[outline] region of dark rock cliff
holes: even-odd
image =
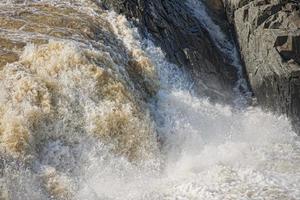
[[[276,112],[285,114],[291,118],[296,128],[299,127],[300,123],[300,10],[300,2],[296,0],[224,0],[229,17],[235,26],[242,54],[246,65],[246,69],[249,76],[250,82],[259,104]]]
[[[170,1],[158,0],[147,1],[141,0],[127,0],[123,1],[117,0],[106,0],[103,5],[112,8],[116,11],[123,14],[132,19],[137,23],[143,33],[150,33],[154,40],[166,53],[169,60],[184,67],[189,70],[195,81],[195,85],[199,93],[211,97],[212,100],[219,100],[229,102],[233,96],[233,85],[237,78],[235,69],[228,60],[218,49],[214,44],[208,33],[205,29],[193,15],[190,8],[181,0],[174,0]],[[219,16],[223,12],[218,12]]]
[[[227,21],[234,27],[248,77],[255,96],[259,104],[265,108],[281,114],[285,114],[291,118],[296,128],[300,123],[300,13],[299,9],[300,5],[299,0],[213,0],[204,2],[211,12],[211,16],[228,36],[230,32],[230,26]],[[186,5],[185,1],[177,0],[168,1],[160,0],[147,1],[143,0],[107,0],[106,5],[125,15],[129,18],[135,19],[142,31],[151,33],[157,43],[166,52],[169,59],[174,62],[189,69],[199,88],[207,89],[198,91],[215,99],[230,100],[232,86],[236,78],[235,71],[226,58],[214,45],[208,33],[197,20]]]

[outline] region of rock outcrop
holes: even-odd
[[[300,126],[300,10],[300,2],[296,0],[224,0],[225,6],[230,19],[235,26],[242,55],[245,62],[251,85],[258,102],[266,108],[270,109],[276,112],[285,114],[290,117],[294,123],[295,127]]]
[[[136,21],[136,23],[141,29],[144,34],[150,33],[156,42],[166,53],[169,60],[188,69],[195,81],[195,85],[199,93],[210,97],[214,100],[230,101],[232,97],[232,91],[233,85],[237,78],[236,71],[226,56],[222,54],[214,44],[209,34],[193,14],[190,8],[187,6],[185,1],[180,0],[168,1],[154,0],[150,1],[138,0],[128,0],[124,1],[116,0],[105,0],[104,6],[112,8],[116,11],[123,14]],[[217,8],[222,8],[220,3]],[[222,15],[220,9],[218,14]],[[223,20],[224,24],[227,21]]]

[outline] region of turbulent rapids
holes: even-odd
[[[23,3],[0,0],[1,46],[12,62],[3,66],[0,72],[0,199],[24,200],[47,199],[82,199],[86,200],[109,199],[177,199],[230,200],[234,199],[295,200],[300,199],[300,141],[292,131],[289,121],[284,117],[264,112],[260,109],[251,107],[240,109],[210,103],[209,99],[200,96],[193,91],[191,77],[181,68],[168,62],[161,51],[148,39],[143,39],[135,27],[122,16],[112,11],[103,10],[95,1],[35,1]],[[13,52],[7,51],[12,46]]]

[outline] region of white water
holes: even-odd
[[[178,66],[168,63],[165,59],[163,53],[148,40],[142,40],[136,29],[127,22],[124,17],[119,18],[115,13],[109,13],[107,18],[113,27],[115,33],[129,51],[142,50],[152,61],[159,76],[160,88],[158,93],[149,104],[155,122],[153,126],[157,129],[161,146],[161,152],[157,153],[155,157],[145,158],[140,162],[130,162],[126,157],[116,155],[110,151],[111,147],[90,137],[84,137],[72,129],[68,132],[56,131],[66,137],[71,137],[68,144],[58,140],[50,140],[43,146],[34,170],[28,168],[18,171],[19,163],[8,163],[12,168],[7,167],[4,172],[6,179],[1,179],[10,190],[11,199],[48,199],[47,195],[42,187],[41,174],[49,178],[46,182],[57,183],[68,186],[72,192],[70,199],[92,200],[105,199],[147,199],[151,200],[172,199],[229,200],[295,200],[300,199],[300,141],[291,130],[291,126],[286,118],[263,112],[258,108],[250,108],[243,110],[236,110],[228,106],[216,105],[210,103],[207,99],[196,96],[191,89],[191,80]],[[84,117],[103,111],[110,110],[110,104],[99,105],[84,96],[80,96],[80,104],[88,105]],[[80,88],[77,90],[70,87],[78,93],[70,93],[71,97],[75,99],[81,94]],[[62,77],[63,83],[70,84],[68,77]],[[71,118],[73,113],[67,113],[69,118],[76,122],[77,118]],[[71,56],[73,52],[72,46],[67,46],[70,52]]]
[[[229,107],[218,105],[213,105],[206,99],[195,96],[190,89],[191,83],[186,74],[176,66],[167,62],[160,50],[147,40],[139,42],[140,38],[136,35],[136,30],[131,30],[136,37],[127,37],[124,41],[129,49],[135,46],[141,46],[156,66],[160,77],[161,88],[152,105],[157,127],[162,145],[162,154],[156,162],[150,163],[146,167],[133,165],[120,158],[112,158],[108,161],[103,162],[92,155],[93,165],[84,171],[89,175],[85,180],[86,187],[79,192],[80,199],[195,199],[211,200],[238,199],[248,199],[291,200],[300,198],[300,142],[292,131],[289,123],[286,118],[263,112],[257,108],[249,108],[244,111],[236,111]]]

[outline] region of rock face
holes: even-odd
[[[144,33],[149,32],[156,42],[166,53],[169,60],[186,68],[190,71],[195,81],[196,86],[199,90],[199,93],[217,99],[224,101],[229,101],[232,97],[232,91],[233,85],[237,78],[235,70],[226,57],[218,49],[214,44],[208,33],[193,15],[190,8],[187,6],[185,1],[179,0],[168,1],[154,0],[150,1],[138,0],[128,0],[124,1],[116,0],[108,0],[103,4],[108,7],[112,7],[117,12],[124,14],[129,18],[135,19],[138,25]],[[219,2],[218,8],[222,7],[221,0]],[[222,13],[219,8],[218,15]]]
[[[259,104],[276,112],[287,114],[293,121],[296,127],[300,125],[300,32],[300,2],[296,0],[224,0],[225,6],[229,17],[235,25],[242,54],[245,62],[251,85]]]

